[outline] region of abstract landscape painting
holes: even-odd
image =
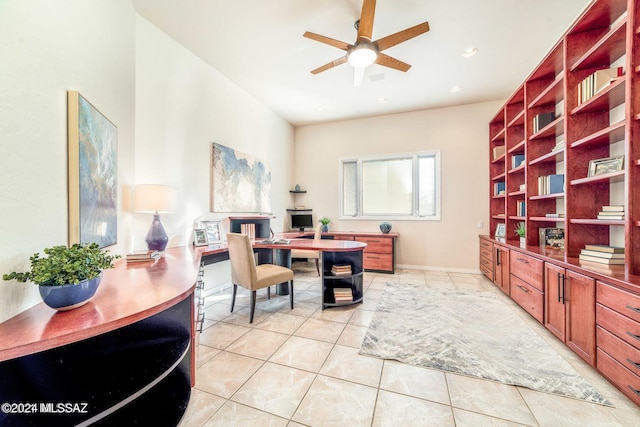
[[[211,165],[211,212],[261,213],[271,213],[271,174],[269,166],[266,162],[228,147],[212,142],[211,154],[212,158]]]
[[[117,243],[117,127],[76,91],[68,91],[69,175],[69,244],[78,243],[97,243],[101,248]]]

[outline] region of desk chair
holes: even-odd
[[[231,263],[233,290],[231,305],[231,312],[233,312],[237,290],[237,286],[239,285],[251,291],[251,300],[250,323],[253,322],[256,300],[256,290],[261,289],[266,287],[270,298],[269,287],[284,282],[289,282],[289,292],[291,309],[293,309],[293,270],[272,264],[266,264],[256,265],[253,250],[249,236],[243,234],[233,233],[227,233],[228,247],[229,256]]]
[[[320,251],[301,249],[291,249],[291,258],[300,258],[315,259],[316,268],[319,276],[320,276],[319,265]],[[322,224],[318,224],[315,230],[314,238],[314,242],[321,240],[321,232]]]

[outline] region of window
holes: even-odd
[[[341,207],[342,217],[374,219],[407,219],[440,220],[440,155],[439,151],[405,154],[380,157],[349,158],[340,160],[341,178]]]

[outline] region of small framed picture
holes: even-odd
[[[505,237],[506,235],[506,227],[505,223],[501,223],[497,224],[495,232],[495,237]]]
[[[217,243],[222,242],[222,231],[221,221],[202,221],[201,223],[203,228],[206,230],[208,244]]]
[[[588,176],[591,177],[613,172],[619,171],[623,170],[624,164],[624,156],[617,156],[613,157],[591,160],[589,164]]]
[[[194,229],[193,232],[193,242],[194,246],[203,246],[208,245],[207,233],[206,229]]]

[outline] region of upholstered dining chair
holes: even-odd
[[[320,251],[301,249],[291,249],[291,258],[300,258],[315,259],[316,268],[319,276],[320,276],[319,265]],[[321,238],[322,228],[322,224],[318,224],[315,230],[314,241],[319,241]]]
[[[289,282],[290,305],[293,310],[293,300],[294,296],[293,281],[294,275],[292,269],[271,264],[266,264],[256,265],[253,249],[248,235],[236,233],[227,233],[228,247],[228,251],[231,264],[233,289],[231,305],[231,312],[233,312],[238,285],[251,291],[250,323],[253,323],[256,301],[256,292],[258,289],[267,288],[268,294],[268,298],[270,298],[270,286],[285,282]]]

